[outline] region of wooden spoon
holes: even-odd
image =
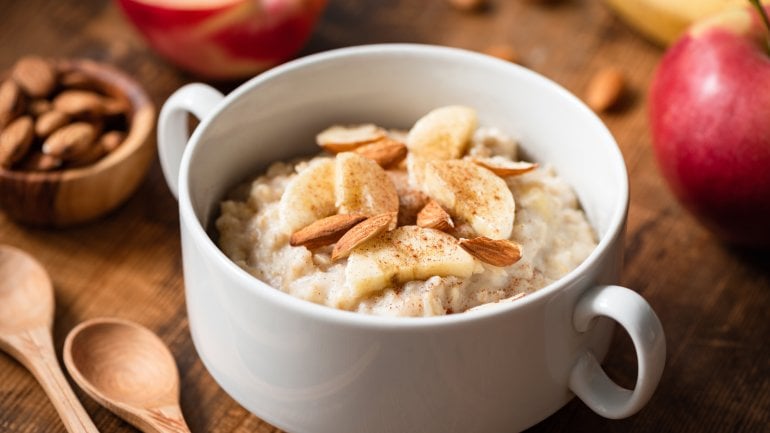
[[[65,341],[64,350],[64,363],[70,374],[78,385],[95,400],[123,419],[146,433],[185,433],[189,432],[179,405],[179,376],[173,356],[159,337],[149,330],[133,322],[112,318],[98,318],[81,323],[70,332]]]
[[[14,357],[34,375],[49,397],[69,432],[99,432],[83,408],[63,375],[55,355],[51,333],[54,315],[54,295],[51,280],[42,265],[26,253],[13,247],[0,245],[0,349]]]

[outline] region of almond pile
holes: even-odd
[[[315,158],[290,182],[281,199],[282,223],[291,234],[290,244],[314,250],[333,245],[331,256],[332,262],[349,256],[346,274],[351,287],[357,294],[364,295],[395,283],[428,278],[435,275],[468,277],[477,270],[474,259],[494,266],[505,267],[516,263],[522,256],[521,246],[510,239],[515,211],[515,202],[504,178],[521,175],[537,168],[537,164],[496,156],[483,158],[467,156],[471,137],[477,126],[475,110],[461,106],[449,106],[434,110],[418,120],[405,139],[374,124],[331,127],[316,135],[317,144],[335,157]],[[408,177],[408,185],[397,187],[393,179],[398,176]],[[404,200],[411,194],[420,194],[421,200]],[[411,214],[411,218],[399,217],[399,211]],[[420,206],[406,212],[405,207]]]
[[[121,95],[109,94],[105,89],[105,84],[79,71],[66,68],[52,61],[30,56],[18,60],[6,78],[0,84],[0,168],[23,171],[47,171],[85,166],[94,163],[120,146],[126,135],[131,107],[127,99]]]

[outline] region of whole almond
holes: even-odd
[[[100,88],[99,83],[88,75],[80,71],[69,71],[62,74],[59,81],[62,86],[68,89],[91,90],[99,90]]]
[[[391,224],[397,217],[397,212],[388,212],[371,217],[356,225],[345,233],[337,242],[332,251],[331,259],[335,261],[341,258],[347,257],[354,248],[372,238],[386,231]]]
[[[490,46],[483,50],[483,53],[513,63],[519,63],[520,59],[519,53],[512,45],[508,44],[496,44]]]
[[[30,102],[28,106],[28,110],[33,116],[38,117],[44,114],[53,110],[53,106],[51,102],[45,99],[35,99]]]
[[[34,151],[23,160],[20,167],[21,169],[31,171],[50,171],[59,168],[63,162],[61,159],[43,153],[39,151]]]
[[[446,231],[451,230],[455,225],[450,215],[443,209],[439,203],[432,199],[431,198],[419,213],[418,212],[416,223],[419,227],[437,229],[437,230]]]
[[[99,145],[108,153],[113,151],[118,148],[125,138],[125,133],[118,131],[109,131],[101,136],[98,141]]]
[[[478,237],[470,239],[464,239],[460,241],[460,246],[473,256],[482,261],[492,265],[502,267],[509,266],[520,260],[522,254],[520,245],[512,241],[503,239],[496,240],[485,237]]]
[[[103,102],[103,114],[106,116],[117,116],[123,114],[128,114],[131,108],[129,103],[125,99],[121,98],[104,98],[102,102]]]
[[[88,150],[89,146],[93,143],[96,137],[96,131],[93,125],[85,122],[76,122],[63,127],[52,133],[44,143],[42,149],[44,153],[60,158],[65,159],[71,158]]]
[[[309,249],[312,250],[335,243],[349,230],[356,225],[367,218],[365,215],[357,214],[341,214],[324,218],[313,223],[293,233],[290,239],[290,245],[295,246],[304,246]]]
[[[623,92],[625,84],[625,80],[623,74],[620,69],[613,67],[607,67],[595,74],[589,83],[586,95],[586,102],[595,112],[603,112],[614,106],[619,100]]]
[[[478,11],[487,6],[487,0],[449,0],[450,5],[459,10],[465,12],[474,12]]]
[[[56,72],[53,66],[45,60],[39,57],[33,56],[23,58],[16,62],[11,74],[13,79],[28,96],[35,98],[43,98],[50,94],[54,89],[56,85]]]
[[[57,110],[72,116],[91,115],[100,115],[104,112],[103,100],[102,96],[94,92],[83,90],[68,90],[59,94],[53,101],[53,107]]]
[[[78,153],[76,153],[67,158],[68,167],[80,167],[92,164],[102,158],[107,153],[103,146],[99,145],[98,142],[94,142]]]
[[[46,138],[58,129],[66,125],[71,118],[66,114],[56,110],[52,110],[38,117],[35,123],[35,134],[41,138]]]
[[[10,80],[5,80],[0,86],[0,130],[6,125],[15,117],[17,108],[20,98],[20,90],[14,81]]]
[[[356,148],[354,152],[374,161],[383,168],[387,168],[399,162],[405,158],[408,151],[405,144],[388,138],[382,140]]]
[[[33,141],[34,135],[34,128],[31,116],[22,116],[13,121],[4,128],[0,134],[0,167],[7,168],[19,161],[23,158],[29,149]]]

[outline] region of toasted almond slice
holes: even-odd
[[[441,207],[439,203],[432,199],[431,198],[419,213],[418,213],[416,222],[419,227],[435,229],[443,231],[447,231],[454,228],[454,223],[450,215]]]
[[[364,214],[340,214],[323,218],[293,233],[290,239],[290,245],[295,246],[303,246],[311,250],[332,244],[338,241],[346,232],[359,223],[367,218]]]
[[[355,152],[365,157],[374,161],[383,168],[387,168],[399,162],[405,158],[407,154],[407,146],[403,143],[386,137],[375,142],[363,145],[355,149]]]
[[[341,258],[347,257],[353,249],[376,236],[386,231],[391,224],[397,217],[397,212],[386,212],[369,218],[362,222],[356,225],[344,234],[337,242],[332,252],[331,259],[335,261]]]
[[[316,136],[317,144],[329,152],[336,153],[347,151],[351,151],[362,145],[380,140],[387,136],[387,131],[373,124],[363,124],[361,125],[341,126],[337,125],[326,129]]]
[[[517,262],[521,257],[521,247],[518,243],[505,239],[496,240],[485,237],[479,237],[471,239],[464,239],[460,241],[460,246],[476,258],[482,261],[495,266],[503,267],[511,265]]]
[[[536,163],[521,161],[511,161],[504,158],[493,157],[491,158],[484,158],[479,157],[475,158],[469,158],[470,161],[478,165],[488,169],[497,175],[502,177],[515,176],[523,174],[536,169],[539,165]]]

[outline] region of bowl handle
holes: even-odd
[[[185,147],[190,136],[188,128],[188,113],[192,114],[200,120],[205,119],[224,98],[224,95],[212,87],[201,83],[194,83],[183,86],[170,96],[163,106],[159,116],[157,143],[162,170],[169,188],[175,197],[178,198],[178,187],[180,167]]]
[[[608,377],[591,351],[587,350],[578,357],[569,377],[569,387],[584,403],[597,413],[607,418],[617,419],[627,417],[637,412],[648,402],[659,382],[665,362],[665,337],[660,321],[648,303],[638,294],[626,288],[612,285],[595,287],[584,294],[577,304],[573,316],[573,322],[577,332],[585,332],[591,329],[593,319],[599,316],[606,316],[618,322],[626,331],[632,339],[637,354],[638,372],[637,382],[634,389],[630,390],[620,387]]]

